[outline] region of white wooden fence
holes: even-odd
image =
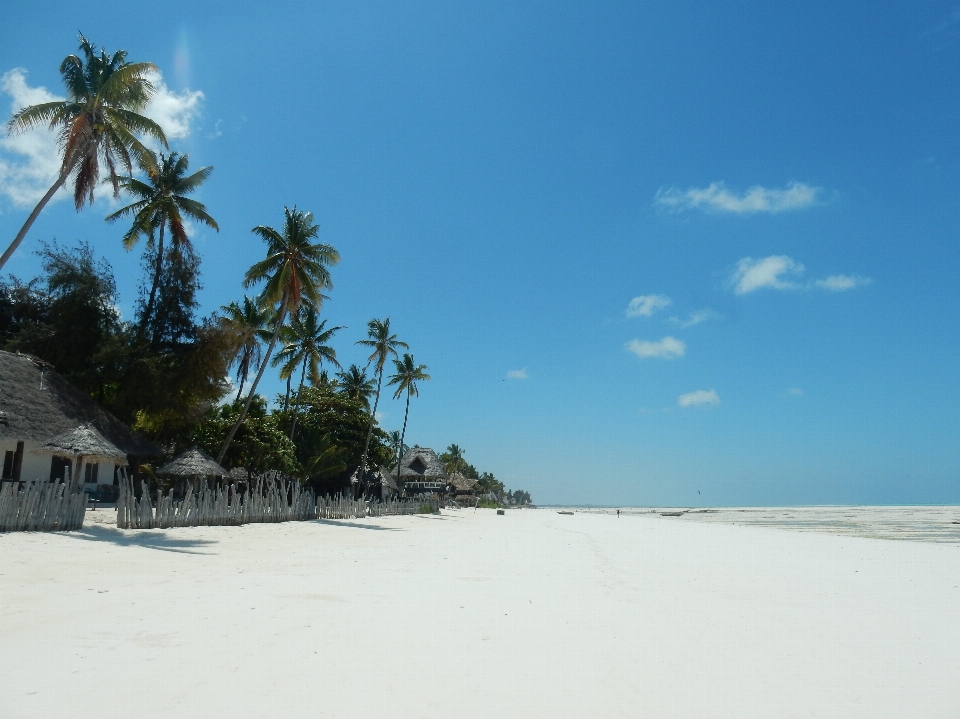
[[[132,480],[122,475],[119,484],[119,495],[117,503],[117,527],[127,529],[138,529],[192,526],[211,526],[324,519],[343,519],[419,513],[424,511],[439,512],[439,502],[434,499],[417,499],[370,503],[344,495],[316,498],[313,492],[294,481],[265,479],[257,479],[247,492],[238,492],[236,485],[208,487],[205,481],[201,483],[199,492],[194,492],[192,485],[188,487],[186,495],[182,500],[174,500],[172,488],[165,496],[158,489],[155,511],[147,484],[142,482],[141,499],[136,499]]]
[[[16,482],[5,482],[0,489],[0,532],[17,531],[66,531],[82,528],[87,500],[86,495],[69,478],[67,482],[52,482],[40,480],[25,483],[22,487]]]

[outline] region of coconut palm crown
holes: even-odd
[[[252,368],[259,365],[262,352],[261,343],[270,341],[271,333],[265,329],[272,313],[269,308],[265,308],[256,300],[245,295],[242,304],[234,302],[220,308],[224,314],[223,322],[235,335],[236,350],[231,364],[236,364],[239,383],[236,400],[241,397],[246,378]]]
[[[260,297],[265,305],[280,306],[274,321],[274,330],[264,358],[241,412],[222,446],[218,459],[220,463],[248,410],[273,351],[281,328],[289,311],[296,311],[305,300],[315,307],[322,302],[322,289],[332,289],[332,279],[328,267],[340,261],[339,253],[332,246],[313,242],[319,231],[311,213],[284,207],[285,218],[282,232],[267,226],[256,226],[251,231],[266,241],[268,246],[266,259],[253,265],[245,275],[244,285],[248,287],[261,282],[266,282]]]
[[[426,374],[427,365],[415,365],[413,356],[409,353],[404,353],[402,360],[393,360],[397,372],[388,380],[388,386],[396,386],[396,390],[393,396],[397,400],[402,394],[406,393],[406,404],[404,420],[399,446],[403,446],[409,411],[410,401],[411,396],[419,396],[418,387],[418,382],[429,380],[431,375]],[[397,459],[397,480],[398,486],[400,481],[400,455]]]
[[[363,369],[354,364],[347,370],[337,374],[339,391],[350,399],[359,402],[368,410],[370,409],[370,398],[376,391],[373,379],[369,379]]]
[[[79,45],[82,57],[73,54],[64,59],[59,68],[68,99],[43,103],[22,108],[14,114],[7,124],[8,133],[16,135],[44,125],[57,132],[62,156],[58,178],[38,203],[9,247],[0,258],[0,269],[17,248],[44,207],[70,176],[74,175],[74,202],[78,211],[88,202],[93,202],[94,190],[99,178],[101,162],[106,165],[115,196],[119,195],[118,163],[130,176],[134,165],[148,169],[154,162],[151,153],[137,135],[151,137],[167,147],[164,129],[141,113],[156,90],[147,75],[158,70],[153,63],[127,63],[127,51],[119,50],[110,56],[103,48],[98,55],[93,45],[81,34]]]
[[[396,335],[391,333],[389,316],[383,320],[373,319],[368,322],[368,338],[356,342],[356,344],[372,348],[373,351],[369,357],[367,366],[374,362],[374,369],[377,376],[377,386],[374,405],[370,413],[367,435],[363,452],[360,461],[361,474],[365,467],[377,409],[380,397],[384,369],[387,359],[398,356],[398,348],[408,349],[408,344],[398,340]]]
[[[195,190],[208,179],[213,170],[212,166],[204,167],[187,176],[189,157],[172,151],[169,155],[161,153],[146,170],[147,182],[130,176],[120,179],[120,187],[136,201],[105,217],[110,223],[133,215],[132,225],[122,238],[125,249],[132,249],[141,236],[148,236],[148,248],[154,246],[154,232],[159,229],[153,280],[147,304],[140,322],[140,332],[146,326],[153,308],[162,270],[165,228],[169,227],[172,246],[180,251],[192,252],[192,246],[184,226],[185,218],[204,224],[219,232],[218,224],[209,214],[203,204],[185,196]]]
[[[307,377],[315,384],[320,379],[320,364],[324,361],[341,368],[334,349],[327,344],[336,332],[345,327],[339,326],[327,329],[325,320],[319,321],[317,309],[312,306],[306,305],[293,315],[290,324],[281,328],[280,335],[284,342],[284,346],[277,354],[273,362],[274,366],[282,364],[280,378],[289,380],[299,366],[300,375],[290,436],[293,439],[298,417],[297,412],[304,382]]]

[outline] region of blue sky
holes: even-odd
[[[544,503],[676,505],[960,502],[960,3],[847,3],[282,3],[230,5],[202,3],[127,4],[105,19],[73,4],[13,2],[4,8],[5,41],[0,49],[0,109],[62,91],[56,67],[76,46],[76,33],[159,66],[164,84],[154,112],[195,167],[216,167],[200,195],[222,230],[197,229],[194,240],[202,255],[204,313],[242,295],[240,279],[265,248],[249,231],[255,224],[279,225],[285,203],[314,211],[323,238],[342,252],[326,314],[344,329],[335,345],[344,364],[365,359],[354,345],[369,318],[388,316],[433,377],[412,405],[408,438],[424,446],[462,445],[469,460]],[[102,222],[114,204],[104,195],[78,216],[67,199],[48,207],[7,269],[24,278],[36,274],[39,239],[88,240],[116,269],[122,310],[131,316],[139,274],[139,254],[122,251],[122,228]],[[0,237],[13,237],[52,166],[40,136],[0,140]],[[399,429],[403,403],[387,401],[382,425]]]

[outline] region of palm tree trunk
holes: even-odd
[[[249,354],[245,351],[244,356],[238,369],[238,373],[240,381],[237,396],[235,401],[239,400],[242,394],[242,391],[249,368]]]
[[[286,386],[286,392],[284,402],[284,406],[283,410],[285,414],[288,409],[290,395],[291,393],[291,387],[292,371],[291,375],[287,377]]]
[[[37,217],[59,189],[63,186],[66,180],[78,160],[75,158],[68,167],[61,171],[60,175],[56,181],[40,200],[10,245],[0,258],[0,270],[4,266],[9,259],[19,246]]]
[[[156,293],[159,285],[162,268],[165,220],[160,223],[160,234],[158,243],[157,258],[152,285],[147,305],[140,323],[137,334],[138,339],[142,338],[154,306]]]
[[[301,377],[299,384],[295,402],[294,413],[290,436],[290,440],[293,441],[294,434],[298,418],[298,412],[301,394],[305,376],[305,371],[307,364],[308,356],[305,354],[302,368]]]
[[[405,414],[402,432],[401,431],[400,449],[402,449],[404,442],[409,410],[410,398],[410,391],[408,390],[407,394]],[[401,472],[400,461],[401,457],[398,453],[397,470],[397,483],[398,493],[400,490],[400,476]]]
[[[243,408],[236,422],[227,437],[221,449],[217,459],[217,464],[221,463],[235,435],[247,413],[250,405],[255,394],[256,388],[265,370],[277,340],[279,332],[287,312],[287,306],[288,298],[285,290],[282,302],[282,308],[277,320],[273,334],[265,356],[261,364],[257,375],[251,387],[250,391]]]
[[[382,366],[378,373],[378,382],[376,398],[373,408],[370,415],[370,420],[364,448],[360,463],[361,475],[365,474],[365,465],[367,456],[372,434],[372,430],[379,401],[381,390],[383,371]]]

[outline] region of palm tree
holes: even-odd
[[[25,107],[14,114],[7,124],[9,134],[19,134],[43,125],[58,131],[62,155],[59,174],[56,181],[40,200],[0,260],[1,269],[19,245],[44,207],[75,171],[74,200],[78,211],[88,202],[92,203],[101,160],[107,165],[115,196],[119,196],[119,181],[115,170],[118,163],[131,175],[134,163],[141,167],[149,167],[153,164],[152,153],[137,139],[138,134],[152,137],[167,146],[166,136],[160,126],[140,113],[148,103],[155,90],[147,75],[158,70],[153,63],[127,63],[127,51],[119,50],[110,57],[103,48],[97,56],[93,45],[81,34],[79,46],[84,58],[72,54],[61,62],[59,70],[67,92],[67,99]]]
[[[388,385],[398,387],[392,397],[397,400],[405,391],[407,396],[404,421],[400,439],[400,446],[402,446],[405,436],[411,396],[419,396],[417,385],[418,381],[425,381],[430,379],[430,375],[426,374],[427,365],[415,365],[413,357],[410,353],[405,353],[402,360],[393,360],[397,372],[389,378]],[[398,457],[397,466],[397,483],[399,488],[400,478],[400,457]]]
[[[259,364],[261,356],[261,342],[267,342],[271,333],[265,329],[269,320],[270,310],[248,296],[245,295],[241,306],[234,302],[220,308],[225,313],[224,322],[236,335],[237,349],[231,364],[236,363],[239,385],[236,400],[240,398],[246,378],[251,368]]]
[[[331,380],[326,370],[322,369],[316,379],[311,379],[311,381],[314,386],[330,392],[338,391],[340,384],[336,378]]]
[[[119,184],[124,191],[137,200],[104,218],[111,223],[121,218],[133,215],[133,224],[122,239],[125,249],[131,250],[142,236],[148,236],[148,247],[153,250],[155,230],[159,230],[154,275],[148,301],[138,328],[138,336],[142,336],[153,310],[157,289],[160,282],[164,249],[164,231],[169,226],[172,246],[178,250],[192,252],[192,247],[184,227],[185,218],[204,224],[218,231],[218,223],[208,214],[205,205],[184,196],[194,191],[210,177],[213,166],[204,167],[187,177],[189,157],[173,152],[168,155],[162,153],[146,167],[147,182],[131,177],[123,177]]]
[[[314,306],[303,306],[292,318],[290,324],[279,331],[285,344],[273,361],[274,366],[282,363],[281,378],[289,379],[299,365],[301,370],[295,405],[294,416],[290,436],[292,441],[297,421],[297,410],[308,366],[310,370],[310,380],[315,383],[319,379],[321,363],[325,360],[337,367],[341,367],[336,357],[336,351],[327,344],[335,333],[344,327],[340,326],[326,329],[326,320],[318,321],[318,312]]]
[[[343,472],[348,467],[341,459],[341,450],[334,445],[330,433],[322,437],[314,448],[315,453],[305,461],[302,467],[302,476],[303,480],[316,479],[323,479]]]
[[[373,319],[368,322],[368,339],[360,340],[356,344],[373,348],[373,352],[368,359],[368,366],[373,361],[377,378],[377,388],[374,406],[370,413],[370,417],[365,444],[360,462],[361,478],[365,472],[366,460],[369,449],[373,426],[380,397],[384,368],[387,358],[398,356],[397,349],[401,348],[408,349],[408,345],[398,340],[396,335],[390,333],[390,318],[388,317],[384,320]]]
[[[392,430],[389,434],[390,445],[393,447],[397,456],[401,457],[408,451],[409,447],[401,442],[401,433],[397,430]]]
[[[361,402],[369,412],[370,406],[369,400],[375,391],[373,380],[366,377],[365,371],[354,364],[345,372],[339,372],[337,375],[340,392],[355,401]]]
[[[451,473],[462,470],[466,464],[463,456],[464,450],[455,444],[451,444],[441,456],[441,460],[444,461],[446,472]]]
[[[338,263],[340,257],[336,249],[329,245],[310,242],[317,237],[319,229],[310,213],[284,207],[285,219],[282,232],[270,227],[258,226],[251,230],[268,243],[267,257],[249,268],[243,283],[248,287],[262,281],[267,281],[260,298],[266,304],[280,307],[274,321],[274,330],[264,358],[239,417],[224,442],[217,461],[221,462],[248,410],[274,348],[288,311],[299,309],[304,299],[315,306],[322,300],[320,290],[332,288],[332,281],[328,266]]]

